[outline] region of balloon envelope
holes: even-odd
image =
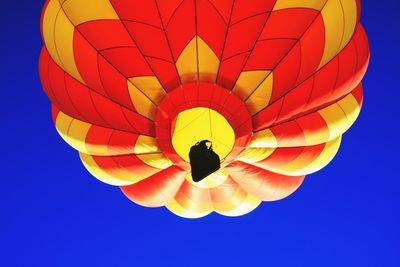
[[[300,186],[306,175],[320,170],[332,160],[340,145],[341,136],[356,120],[362,104],[362,80],[369,62],[369,49],[366,35],[360,23],[360,0],[271,1],[240,0],[236,1],[198,0],[162,1],[114,0],[68,0],[64,1],[48,0],[43,10],[41,22],[44,45],[40,58],[39,69],[43,87],[52,104],[52,114],[57,130],[64,140],[79,152],[84,166],[98,179],[111,185],[120,186],[123,193],[134,202],[147,207],[165,206],[179,216],[191,218],[202,217],[214,211],[227,216],[240,216],[253,210],[263,201],[273,201],[287,197]],[[189,159],[190,147],[202,140],[210,140],[221,161],[221,168],[197,183],[192,180]]]

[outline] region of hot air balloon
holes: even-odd
[[[360,23],[360,0],[223,0],[148,0],[47,0],[41,19],[41,29],[44,46],[40,57],[39,68],[42,85],[52,104],[52,115],[57,131],[66,142],[79,152],[83,164],[91,174],[102,182],[119,187],[131,201],[147,207],[165,207],[181,217],[196,218],[215,212],[228,216],[238,216],[251,212],[262,202],[280,200],[292,194],[302,183],[306,175],[316,172],[328,164],[337,153],[343,133],[355,122],[362,104],[362,80],[369,61],[369,50],[367,37]],[[219,161],[211,174],[195,182],[192,176],[189,154],[192,147],[208,139]]]

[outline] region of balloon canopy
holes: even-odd
[[[332,160],[339,148],[342,135],[356,120],[362,104],[362,80],[369,61],[369,50],[367,37],[360,23],[360,0],[262,0],[170,0],[166,1],[154,0],[48,0],[43,10],[41,28],[44,44],[39,63],[39,69],[42,85],[52,104],[52,114],[56,129],[64,140],[78,151],[85,167],[100,181],[119,187],[131,201],[147,207],[165,207],[181,217],[196,218],[215,212],[228,216],[240,216],[253,210],[263,201],[275,201],[289,196],[301,185],[305,176],[321,169]],[[193,182],[189,157],[190,147],[202,140],[211,140],[214,152],[220,157],[220,169],[199,182]]]

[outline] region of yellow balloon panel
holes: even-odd
[[[241,204],[236,204],[238,205],[234,208],[230,210],[226,211],[215,211],[218,213],[223,215],[232,217],[241,216],[246,214],[249,213],[255,209],[261,204],[261,200],[258,199],[250,194],[246,194],[248,195],[241,201]]]
[[[156,139],[152,137],[143,135],[140,135],[137,140],[134,149],[134,153],[137,154],[146,154],[158,152],[161,152],[158,146]]]
[[[322,15],[325,27],[325,48],[323,57],[319,67],[321,68],[326,64],[339,53],[350,40],[352,36],[355,29],[357,16],[357,7],[356,0],[329,0],[322,9],[321,14]]]
[[[129,94],[131,98],[133,104],[137,112],[143,116],[148,118],[150,119],[154,119],[156,111],[156,106],[154,102],[140,90],[131,82],[128,80],[127,82]]]
[[[86,146],[85,140],[88,132],[91,126],[91,125],[82,121],[77,120],[61,112],[60,112],[56,119],[55,125],[57,130],[60,135],[70,146],[79,151],[84,153],[89,154],[89,152]]]
[[[338,150],[340,146],[341,142],[341,135],[339,137],[327,143],[326,144],[323,150],[318,157],[310,161],[306,155],[301,155],[293,161],[287,165],[280,168],[275,171],[287,175],[294,176],[307,175],[319,171],[332,161]]]
[[[186,83],[191,82],[198,80],[198,75],[197,52],[197,43],[196,38],[193,38],[190,42],[185,48],[179,57],[176,63],[176,67],[180,77],[182,83]]]
[[[59,66],[63,68],[66,72],[82,83],[84,82],[78,71],[74,57],[73,45],[73,41],[75,30],[74,26],[64,12],[60,4],[57,0],[53,0],[49,2],[43,17],[43,36],[45,44],[51,56]]]
[[[253,92],[251,94],[246,101],[246,103],[251,114],[253,115],[267,107],[270,101],[272,95],[273,85],[273,73],[270,73],[262,82],[257,88],[257,89]]]
[[[223,169],[219,169],[219,170],[209,175],[205,178],[203,179],[199,182],[194,182],[191,173],[188,173],[186,177],[186,181],[187,181],[191,184],[197,187],[204,188],[214,188],[219,186],[225,182],[228,177],[228,173]]]
[[[353,123],[354,123],[360,112],[360,107],[358,103],[352,94],[350,94],[344,98],[336,103],[333,104],[319,111],[318,111],[321,116],[325,121],[329,130],[330,140],[331,140],[342,134],[348,130]]]
[[[167,158],[160,152],[159,153],[147,154],[142,154],[136,155],[139,159],[148,165],[155,168],[161,169],[165,169],[173,165],[171,161]]]
[[[277,1],[274,7],[274,10],[278,10],[292,8],[308,8],[317,10],[321,10],[328,0],[277,0]]]
[[[256,132],[254,132],[251,140],[249,146],[251,148],[274,148],[278,147],[278,144],[275,136],[270,129],[267,129]]]
[[[74,25],[78,25],[90,21],[104,19],[109,19],[120,20],[113,7],[109,0],[66,0],[62,5],[65,12]]]
[[[217,74],[220,62],[218,58],[213,51],[206,42],[196,35],[187,45],[182,52],[177,60],[176,67],[180,77],[182,83],[185,83],[197,81],[197,80],[209,82],[214,82]]]
[[[95,177],[102,182],[110,185],[119,186],[124,186],[133,184],[139,181],[144,178],[136,178],[128,177],[124,175],[117,176],[109,173],[100,168],[95,161],[92,156],[81,153],[80,152],[80,157],[82,162],[88,171]]]
[[[192,219],[203,217],[211,213],[212,211],[213,210],[209,210],[205,212],[196,212],[186,209],[174,199],[170,202],[170,203],[166,205],[166,208],[173,213],[181,217]]]
[[[210,47],[198,36],[197,37],[197,51],[198,55],[199,73],[199,79],[200,81],[209,82],[213,82],[216,80],[216,76],[219,68],[220,62],[218,58]]]
[[[244,100],[248,98],[265,80],[269,75],[271,71],[264,70],[261,70],[257,71],[247,71],[241,72],[241,73],[234,87],[233,92]]]
[[[276,149],[277,148],[248,148],[243,152],[241,153],[238,159],[241,161],[248,163],[252,163],[261,161],[265,159],[271,155]]]
[[[158,77],[152,76],[143,76],[139,77],[135,77],[129,78],[129,80],[130,84],[134,86],[150,99],[156,104],[158,105],[161,101],[166,95],[166,93],[164,89],[157,78]]]
[[[200,108],[194,108],[186,110],[178,114],[173,132],[172,141],[173,146],[178,155],[187,162],[189,162],[189,156],[190,148],[197,142],[203,140],[208,140],[212,141],[213,149],[219,156],[221,160],[227,156],[233,148],[235,140],[235,135],[233,129],[225,118],[217,112],[211,109],[202,107]]]

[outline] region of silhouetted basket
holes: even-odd
[[[207,140],[202,141],[197,143],[191,147],[189,155],[190,162],[192,170],[192,177],[193,181],[198,182],[202,180],[206,177],[219,169],[220,169],[220,159],[218,155],[214,152],[212,148],[212,143],[209,148],[206,144],[211,142]]]

